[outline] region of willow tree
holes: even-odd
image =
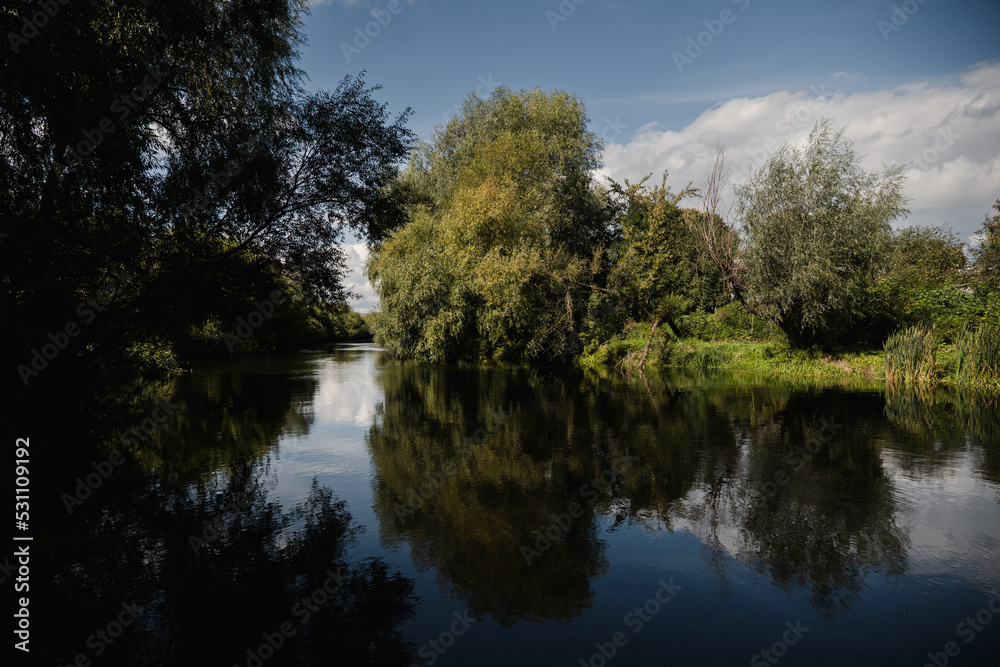
[[[902,166],[887,166],[878,171],[865,171],[851,143],[827,118],[816,124],[804,149],[784,145],[737,190],[737,208],[742,219],[743,245],[742,261],[746,270],[746,301],[762,316],[780,326],[793,345],[834,344],[866,317],[877,279],[885,267],[891,232],[890,221],[906,214]]]
[[[393,204],[380,197],[409,148],[408,110],[392,118],[361,77],[346,77],[333,92],[306,92],[298,59],[307,0],[176,1],[14,3],[0,18],[10,48],[0,49],[0,233],[7,235],[0,270],[0,357],[12,371],[47,340],[47,333],[77,317],[73,306],[103,290],[116,271],[136,276],[96,323],[52,367],[66,369],[71,357],[81,363],[117,357],[122,350],[166,346],[196,325],[243,315],[274,288],[276,274],[291,278],[328,306],[345,305],[344,256],[337,242],[348,225],[365,238],[380,239]],[[41,377],[41,384],[52,382],[54,370]],[[15,371],[5,377],[24,387]]]
[[[406,225],[376,247],[368,263],[368,273],[381,299],[381,312],[372,325],[377,338],[401,356],[437,361],[470,360],[546,360],[562,354],[570,345],[586,304],[580,279],[592,247],[607,237],[608,206],[589,175],[599,164],[600,140],[586,128],[588,120],[582,101],[563,92],[521,91],[499,88],[486,100],[470,95],[460,113],[415,152],[397,188],[406,192],[411,204]]]

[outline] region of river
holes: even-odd
[[[427,665],[864,665],[988,665],[1000,652],[1000,421],[995,397],[944,391],[928,393],[786,381],[756,374],[650,376],[646,381],[560,369],[444,367],[398,362],[371,345],[356,344],[259,360],[200,363],[174,383],[169,401],[111,421],[62,415],[56,409],[32,428],[41,523],[35,543],[34,651],[48,663],[156,665],[414,664]]]

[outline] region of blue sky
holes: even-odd
[[[724,141],[733,160],[732,183],[738,183],[783,142],[802,142],[815,122],[826,115],[844,126],[871,169],[882,163],[907,164],[911,215],[899,224],[951,224],[963,240],[969,240],[1000,191],[1000,3],[995,0],[939,0],[811,2],[728,0],[704,2],[654,2],[642,0],[509,0],[503,3],[450,0],[327,0],[314,3],[306,22],[302,63],[311,89],[332,89],[343,76],[366,70],[367,82],[383,86],[377,95],[394,113],[412,107],[410,126],[421,138],[430,138],[434,126],[445,122],[470,92],[486,96],[492,87],[560,89],[576,94],[587,104],[592,129],[605,139],[604,167],[597,176],[636,179],[668,170],[674,190],[702,179],[716,141]],[[350,281],[364,298],[354,306],[363,311],[373,306],[373,292],[356,270]],[[361,244],[351,244],[349,254],[355,270],[366,254]]]

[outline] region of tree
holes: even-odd
[[[832,344],[844,339],[866,316],[876,281],[885,264],[891,230],[890,221],[906,213],[902,166],[888,166],[877,172],[864,171],[850,141],[826,118],[815,125],[804,150],[785,145],[737,190],[737,208],[742,220],[743,243],[742,259],[746,269],[746,298],[758,314],[779,325],[793,345]]]
[[[979,282],[987,292],[994,292],[1000,284],[1000,198],[998,198],[992,207],[998,212],[991,218],[987,215],[981,228],[976,232],[980,237],[979,243],[972,248],[972,254],[979,277]]]
[[[879,311],[884,314],[880,326],[870,327],[883,334],[889,334],[892,330],[922,322],[933,321],[938,327],[938,333],[949,339],[979,308],[978,300],[964,288],[964,272],[967,262],[962,243],[950,228],[942,224],[929,227],[912,226],[895,231],[891,239],[886,269],[877,286]]]
[[[893,234],[890,251],[890,271],[912,285],[935,285],[957,276],[965,267],[967,262],[962,243],[951,229],[944,225],[929,226],[912,226],[900,229]]]
[[[724,215],[720,210],[722,195],[728,178],[730,162],[725,146],[719,143],[700,192],[703,208],[699,211],[690,209],[685,212],[686,220],[701,254],[715,265],[721,282],[749,313],[755,311],[746,301],[746,270],[739,253],[741,240],[736,230],[725,221],[729,212]]]
[[[409,110],[392,119],[360,77],[346,78],[334,92],[306,93],[297,62],[305,0],[210,2],[201,0],[114,2],[56,3],[59,15],[0,53],[0,232],[6,234],[0,282],[0,347],[13,369],[54,327],[63,327],[77,303],[101,290],[115,270],[137,276],[68,355],[173,335],[179,325],[246,311],[254,298],[261,298],[280,276],[306,287],[313,298],[334,306],[347,296],[340,283],[344,259],[336,243],[346,225],[371,240],[384,236],[395,202],[385,196],[399,160],[406,155],[411,137],[404,125]],[[2,15],[3,33],[18,36],[39,6],[24,3]]]
[[[699,254],[695,237],[688,223],[689,217],[678,205],[683,198],[697,193],[690,185],[675,195],[666,187],[666,173],[660,185],[650,188],[645,185],[648,175],[635,185],[626,180],[623,186],[611,180],[610,193],[620,212],[615,221],[615,228],[621,239],[610,247],[611,263],[604,288],[592,283],[591,288],[617,296],[618,307],[634,319],[644,319],[650,322],[650,332],[638,363],[640,369],[644,366],[654,334],[661,323],[665,323],[677,338],[683,335],[675,319],[695,308],[714,304],[714,298],[718,293],[719,275]]]
[[[372,320],[375,336],[401,356],[437,361],[472,360],[547,360],[565,352],[573,340],[584,310],[580,281],[590,250],[608,235],[608,206],[589,178],[590,171],[598,167],[600,142],[588,129],[584,106],[578,99],[563,92],[514,91],[500,87],[486,100],[470,95],[460,113],[415,152],[401,180],[410,200],[407,224],[378,246],[371,256],[366,270],[380,296],[382,312]]]
[[[407,155],[413,134],[405,126],[409,109],[390,119],[385,104],[379,104],[372,96],[381,87],[366,88],[363,75],[344,78],[334,91],[294,96],[279,108],[269,108],[254,120],[258,123],[221,137],[230,148],[214,152],[211,147],[176,154],[168,164],[167,186],[159,203],[163,230],[189,235],[194,230],[231,239],[237,243],[227,254],[236,254],[254,245],[273,258],[327,304],[344,303],[347,296],[340,283],[345,272],[344,255],[339,245],[345,227],[374,242],[387,232],[386,191],[398,173],[397,164]],[[214,161],[216,168],[204,169]]]

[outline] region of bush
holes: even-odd
[[[772,323],[759,317],[747,314],[739,303],[734,301],[729,303],[712,313],[701,311],[680,317],[679,324],[688,336],[708,341],[719,340],[753,342],[778,342],[786,339],[780,329]]]

